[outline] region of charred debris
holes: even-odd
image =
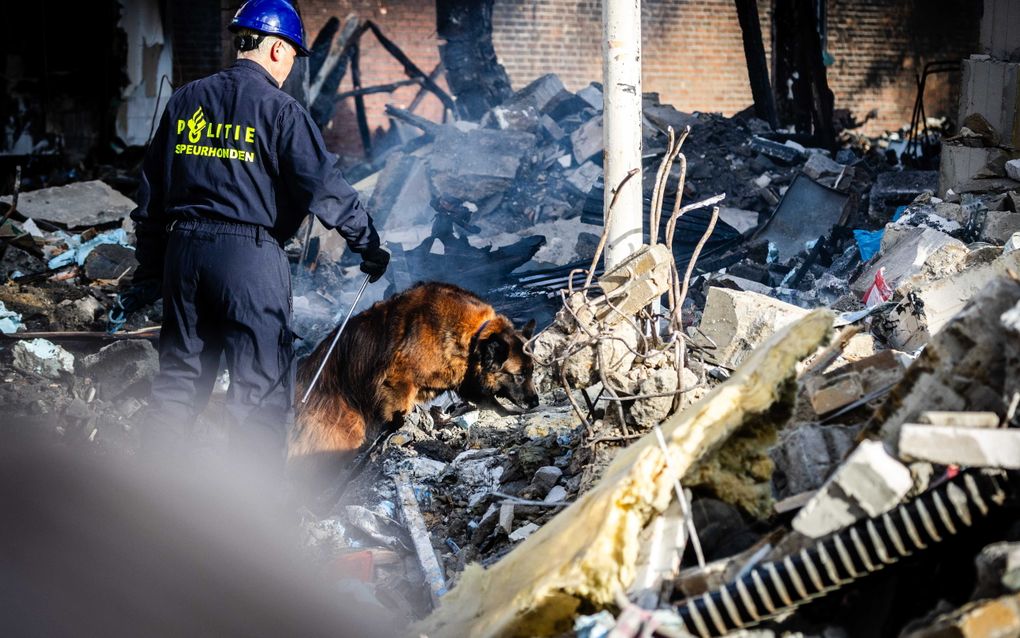
[[[643,102],[645,248],[607,273],[602,267],[604,202],[620,185],[602,182],[602,90],[595,82],[575,93],[550,74],[513,93],[496,78],[462,111],[439,123],[391,106],[391,129],[371,144],[370,159],[346,172],[367,200],[394,259],[383,296],[429,278],[452,282],[479,293],[517,321],[536,317],[544,328],[530,343],[544,400],[533,412],[467,405],[448,395],[406,416],[403,426],[367,453],[367,470],[302,524],[308,550],[339,583],[423,635],[744,636],[979,636],[1020,634],[1020,531],[1016,516],[1020,458],[1020,175],[1015,104],[982,103],[989,82],[1015,82],[1017,63],[986,56],[966,60],[959,131],[941,142],[941,165],[929,163],[932,129],[923,124],[926,147],[906,133],[870,140],[846,130],[833,149],[799,144],[756,117],[681,112],[648,93]],[[158,363],[153,345],[161,310],[158,303],[114,327],[107,320],[114,296],[133,271],[130,172],[108,169],[62,186],[23,190],[20,173],[3,205],[0,232],[0,401],[9,427],[39,430],[98,454],[130,454],[136,444],[132,418],[141,409]],[[294,313],[306,353],[352,301],[355,263],[335,239],[310,223],[287,247],[295,279]],[[322,109],[349,65],[357,73],[357,39],[368,32],[386,38],[372,23],[336,23],[319,39],[308,70]],[[225,378],[197,437],[223,443],[215,409]],[[448,66],[470,46],[451,31],[443,59]],[[443,92],[428,75],[407,59],[408,76],[426,90]]]

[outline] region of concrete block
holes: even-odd
[[[938,333],[973,297],[993,280],[1008,274],[1010,270],[1020,273],[1020,250],[1003,255],[991,263],[975,266],[951,276],[940,279],[919,287],[890,314],[891,326],[890,343],[895,348],[906,351],[913,351],[926,344],[932,336]]]
[[[543,495],[547,494],[552,487],[558,482],[563,473],[559,467],[553,466],[543,466],[536,471],[533,477],[531,484],[537,488],[539,492]]]
[[[1020,181],[1020,159],[1014,159],[1006,162],[1004,166],[1006,174],[1010,179]]]
[[[819,538],[839,530],[863,518],[876,516],[890,510],[901,502],[914,485],[908,468],[886,452],[882,443],[874,441],[863,441],[793,520],[792,525],[795,530],[811,538]]]
[[[976,59],[972,57],[962,62],[962,88],[960,102],[959,121],[963,121],[971,114],[980,114],[988,121],[997,133],[1000,145],[1020,148],[1020,119],[1016,116],[1020,110],[1020,64],[991,59]]]
[[[1011,469],[1020,469],[1020,429],[954,427],[907,423],[900,429],[898,449],[901,459],[919,460],[942,465],[958,465],[966,467],[989,467]]]
[[[566,488],[557,485],[552,488],[542,501],[549,503],[557,503],[565,501],[567,494]]]
[[[854,371],[841,374],[818,376],[811,377],[806,384],[808,397],[813,409],[817,415],[824,415],[850,404],[864,396],[865,393],[860,375]]]
[[[83,357],[81,361],[82,371],[93,379],[99,389],[99,396],[103,399],[116,399],[131,391],[144,395],[148,390],[148,385],[158,372],[159,368],[158,354],[154,346],[147,340],[120,340],[104,347],[94,354]]]
[[[1016,55],[1020,54],[1020,4],[1014,0],[984,0],[984,9],[982,13],[980,28],[980,40],[981,52],[1003,60],[1014,59]]]
[[[584,123],[571,134],[571,146],[574,159],[579,166],[602,152],[604,143],[603,136],[603,118],[601,114]]]
[[[1000,425],[1000,418],[995,412],[968,411],[927,411],[922,413],[918,420],[920,424],[947,426],[996,428]]]
[[[45,339],[38,338],[28,341],[17,341],[12,350],[14,367],[24,373],[35,374],[50,379],[58,380],[64,375],[74,374],[74,356],[60,346]]]
[[[944,194],[950,189],[960,193],[962,187],[973,179],[1000,151],[996,148],[970,147],[952,143],[944,143],[942,149],[940,164],[938,188],[940,194]]]
[[[641,249],[599,279],[600,286],[606,294],[606,298],[596,300],[594,313],[596,319],[611,325],[620,323],[626,318],[632,318],[643,308],[666,293],[669,289],[672,265],[672,255],[665,245],[658,244]]]
[[[713,287],[709,289],[700,327],[701,332],[715,344],[715,349],[709,351],[709,356],[715,364],[735,368],[759,345],[781,328],[805,316],[808,311],[761,294]]]
[[[1020,232],[1020,213],[1005,211],[987,211],[985,214],[985,221],[979,237],[980,240],[998,245],[1002,245],[1009,241],[1014,233]]]
[[[808,159],[801,169],[808,176],[815,180],[819,180],[823,177],[832,176],[837,176],[846,168],[840,164],[820,153],[813,153]]]
[[[131,199],[99,180],[74,183],[64,186],[46,188],[20,193],[17,211],[29,218],[64,224],[70,228],[89,227],[121,220],[129,215],[137,206]],[[0,197],[0,202],[10,203],[11,196]]]

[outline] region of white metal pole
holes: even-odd
[[[619,194],[608,224],[608,238],[605,261],[607,269],[617,265],[643,244],[642,223],[643,214],[641,165],[642,145],[641,32],[641,0],[603,0],[604,43],[604,162],[605,192],[604,215],[608,215],[612,195],[629,171],[636,168],[639,172],[628,180]]]

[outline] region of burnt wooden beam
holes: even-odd
[[[426,135],[435,136],[441,127],[441,125],[403,109],[390,105],[386,105],[385,110],[386,114],[396,119],[406,123],[423,131]]]
[[[427,90],[423,83],[423,85],[416,94],[407,109],[409,112],[413,112],[418,107],[425,96]],[[444,68],[442,62],[440,61],[429,75],[429,80],[435,81]]]
[[[768,123],[775,131],[779,126],[774,96],[772,90],[762,37],[757,0],[735,0],[739,23],[741,28],[746,64],[757,116]]]
[[[814,137],[814,145],[831,149],[835,144],[835,131],[833,123],[834,96],[828,86],[819,31],[820,19],[817,0],[776,0],[773,11],[774,43],[774,71],[778,110],[781,122],[793,124],[798,132],[811,133]],[[786,96],[792,92],[792,100]]]
[[[403,66],[405,73],[412,78],[421,78],[425,88],[436,95],[443,103],[445,107],[454,110],[456,106],[451,96],[434,82],[429,75],[424,73],[399,47],[383,34],[377,25],[370,21],[366,21],[366,26],[371,30],[385,50]]]
[[[422,83],[420,79],[416,78],[399,81],[384,85],[378,85],[339,93],[334,97],[338,101],[351,97],[359,96],[382,93],[390,93],[405,86],[418,85]]]
[[[364,154],[367,159],[371,160],[372,153],[371,146],[371,135],[367,119],[364,98],[362,94],[359,93],[354,96],[356,117]],[[362,87],[360,72],[360,47],[359,43],[355,43],[353,53],[351,57],[351,73],[353,89],[358,92]]]
[[[492,42],[492,14],[493,0],[436,0],[437,24],[437,35],[446,42],[440,45],[440,57],[447,72],[447,82],[457,101],[455,112],[468,119],[477,120],[489,109],[501,103],[511,95],[512,91],[508,75],[498,61]]]

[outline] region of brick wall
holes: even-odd
[[[343,21],[352,12],[362,19],[372,20],[424,73],[430,73],[439,62],[438,44],[434,3],[428,0],[399,0],[395,1],[365,0],[302,0],[300,5],[307,32],[311,40],[332,15]],[[360,66],[363,86],[385,84],[407,78],[402,66],[379,45],[373,34],[367,33],[362,39]],[[337,113],[326,132],[327,144],[350,153],[360,152],[360,143],[354,112],[354,100],[349,98],[338,104]],[[383,110],[389,102],[401,107],[407,107],[419,90],[417,86],[407,86],[388,94],[368,95],[364,97],[370,128],[387,127],[389,122]],[[434,96],[428,95],[414,112],[437,121],[442,117],[442,105]],[[352,89],[349,70],[341,85],[340,92]],[[440,79],[439,84],[445,89],[445,82]]]
[[[879,116],[865,129],[870,133],[897,128],[909,121],[916,92],[915,73],[931,60],[959,60],[976,50],[982,0],[828,0],[828,49],[836,59],[828,74],[838,108],[849,108],[860,116],[875,108]],[[729,116],[752,103],[735,6],[733,0],[646,0],[642,2],[643,90],[659,92],[663,100],[682,110],[720,111]],[[496,0],[494,14],[494,40],[496,49],[516,88],[546,72],[557,72],[568,88],[576,89],[601,78],[601,3],[595,0]],[[955,112],[957,76],[940,76],[932,81],[925,98],[928,115]],[[759,0],[760,16],[767,54],[769,49],[771,1]]]
[[[828,0],[828,50],[836,59],[828,74],[838,108],[849,108],[860,117],[875,108],[879,116],[864,129],[870,134],[897,128],[909,121],[916,91],[914,76],[928,60],[959,60],[976,50],[982,0]],[[642,0],[644,90],[659,92],[663,100],[682,110],[718,111],[731,115],[752,103],[739,28],[733,0]],[[494,46],[516,89],[542,74],[555,71],[572,90],[601,79],[601,0],[494,0]],[[438,63],[434,2],[427,0],[300,0],[309,38],[313,38],[331,15],[344,19],[350,12],[374,21],[427,73]],[[234,0],[174,0],[176,14],[188,13],[191,26],[184,31],[175,25],[175,77],[190,80],[213,70],[233,57],[223,29],[239,3]],[[402,68],[368,35],[362,51],[363,82],[366,86],[404,79]],[[326,133],[327,141],[338,152],[357,154],[360,149],[351,98],[338,105],[337,114]],[[928,115],[954,114],[959,76],[941,75],[930,81],[926,99]],[[371,128],[387,126],[384,104],[407,105],[418,89],[406,87],[391,94],[365,96]],[[771,0],[759,0],[764,41],[769,50]],[[443,111],[439,102],[429,95],[417,112],[437,120]],[[348,76],[339,90],[351,88]]]
[[[168,16],[173,45],[173,86],[178,87],[192,80],[211,74],[221,68],[222,31],[224,24],[221,19],[219,0],[176,0],[167,3]]]
[[[663,100],[685,111],[720,111],[730,114],[745,108],[751,101],[741,35],[733,0],[643,0],[642,5],[642,40],[643,90],[659,92]],[[557,72],[568,87],[575,90],[602,78],[602,45],[601,2],[597,0],[496,0],[494,10],[494,45],[516,88],[544,73]],[[768,13],[766,9],[762,15],[764,40],[768,40]]]
[[[979,50],[978,35],[982,4],[981,0],[868,0],[829,0],[828,49],[835,57],[835,63],[829,70],[829,83],[835,94],[837,107],[848,107],[863,116],[871,108],[878,108],[878,117],[868,131],[894,129],[909,121],[917,90],[915,79],[926,63],[939,60],[958,61]],[[927,83],[925,104],[927,115],[955,115],[959,96],[960,73],[934,75]]]

